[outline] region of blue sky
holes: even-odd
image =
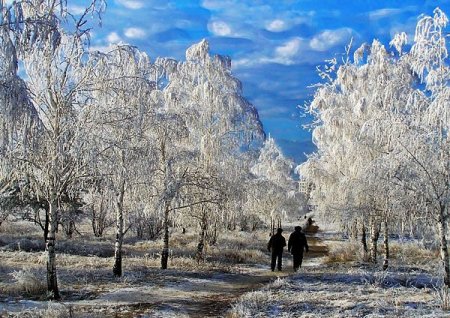
[[[432,15],[434,8],[439,7],[450,16],[450,0],[433,1],[421,0],[202,0],[109,0],[102,27],[94,29],[91,41],[92,47],[101,49],[112,43],[129,43],[148,53],[149,57],[165,56],[183,60],[186,48],[204,38],[210,41],[211,53],[231,56],[233,74],[242,81],[244,96],[256,106],[266,131],[279,143],[286,154],[297,162],[304,160],[303,153],[312,151],[311,133],[301,128],[309,117],[303,117],[298,107],[311,99],[314,91],[310,86],[321,81],[316,72],[316,66],[333,57],[340,58],[345,51],[345,47],[353,37],[354,48],[363,43],[378,39],[387,46],[394,33],[404,31],[412,41],[418,17],[422,14]],[[86,0],[68,0],[69,4],[75,12],[85,4]]]

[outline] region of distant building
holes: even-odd
[[[298,182],[298,191],[303,194],[304,194],[306,199],[307,199],[308,204],[307,205],[307,211],[310,212],[314,210],[316,206],[312,201],[311,196],[310,197],[311,192],[314,187],[314,185],[304,177],[301,177],[299,181]]]
[[[311,189],[310,187],[310,183],[304,178],[302,176],[298,182],[298,191],[301,193],[306,194],[304,195],[308,196]]]

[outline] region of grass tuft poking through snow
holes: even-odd
[[[24,293],[30,297],[41,297],[46,294],[46,286],[45,282],[41,280],[42,275],[38,275],[30,269],[23,270],[15,271],[10,274],[13,278],[14,282],[11,284],[6,285],[2,293],[13,295],[21,293]]]

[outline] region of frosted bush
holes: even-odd
[[[15,281],[16,287],[19,291],[23,291],[29,294],[36,295],[40,294],[45,293],[46,289],[45,284],[41,280],[37,278],[35,274],[29,270],[21,270],[19,271],[15,271],[11,274]]]

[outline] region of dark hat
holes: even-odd
[[[295,226],[295,228],[294,229],[298,231],[301,231],[302,229],[302,227],[300,226]]]
[[[279,233],[283,232],[283,229],[282,228],[278,228],[277,231],[277,233]]]

